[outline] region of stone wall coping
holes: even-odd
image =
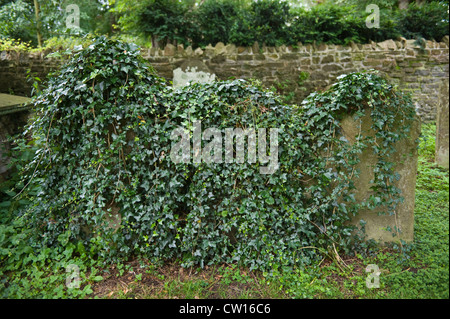
[[[434,49],[449,49],[449,37],[448,35],[443,38],[441,42],[424,40],[420,44],[417,40],[411,39],[399,38],[395,40],[391,39],[380,42],[371,42],[366,44],[362,44],[351,42],[347,45],[338,45],[322,43],[303,44],[300,42],[296,45],[281,45],[276,47],[272,47],[261,45],[257,42],[248,47],[237,46],[233,44],[226,44],[219,42],[214,46],[209,43],[204,49],[200,48],[193,49],[191,46],[186,47],[179,45],[168,44],[163,48],[141,48],[141,54],[145,57],[192,57],[196,56],[200,57],[205,55],[210,56],[216,56],[225,55],[227,56],[238,55],[285,53],[304,53],[338,51],[347,52],[369,51],[384,52],[405,51],[409,49],[427,51]],[[31,59],[51,59],[58,60],[59,58],[46,57],[53,50],[47,49],[40,52],[32,52],[8,50],[0,51],[0,60],[8,60],[19,59],[23,56],[27,56]]]

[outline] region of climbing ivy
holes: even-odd
[[[389,160],[396,142],[406,137],[414,116],[414,107],[409,98],[397,91],[381,77],[373,72],[355,73],[340,77],[335,85],[325,92],[312,94],[299,106],[286,105],[272,92],[262,89],[258,83],[239,80],[190,85],[177,90],[167,85],[139,55],[136,46],[100,37],[85,49],[75,53],[60,71],[48,80],[47,87],[34,100],[36,115],[26,132],[34,142],[36,152],[22,174],[26,187],[21,194],[33,202],[21,213],[35,230],[32,240],[38,245],[61,245],[60,236],[64,233],[68,241],[81,243],[91,252],[105,258],[120,258],[138,253],[152,259],[179,258],[185,266],[211,264],[221,262],[237,262],[255,269],[274,269],[282,265],[308,264],[325,253],[349,252],[361,239],[350,222],[361,208],[385,207],[385,213],[393,213],[402,196],[392,183],[397,177]],[[181,127],[193,135],[195,121],[201,121],[202,128],[215,128],[222,132],[227,128],[260,129],[278,129],[278,168],[271,174],[260,174],[261,162],[250,162],[246,151],[244,162],[195,163],[192,148],[189,162],[174,162],[169,154],[177,141],[171,138],[172,132]],[[373,187],[374,193],[367,202],[356,202],[354,182],[358,175],[359,154],[370,147],[378,156]],[[375,134],[368,136],[360,135],[353,144],[345,139],[340,124],[342,118],[351,114],[358,120],[367,112],[371,115]],[[28,188],[35,190],[33,195],[26,192]],[[202,148],[209,142],[203,139]]]

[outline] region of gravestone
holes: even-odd
[[[21,128],[25,125],[28,117],[28,111],[29,107],[25,104],[31,100],[29,98],[7,94],[0,94],[0,183],[4,178],[8,171],[9,158],[5,154],[9,149],[8,137],[17,134]]]
[[[361,219],[366,222],[365,228],[367,239],[373,239],[381,244],[388,242],[395,242],[401,240],[408,242],[414,241],[414,221],[415,191],[417,168],[418,155],[417,150],[417,140],[420,134],[420,121],[417,115],[415,120],[412,125],[409,137],[398,142],[395,146],[396,152],[391,155],[389,162],[396,163],[394,171],[400,173],[400,178],[395,184],[401,191],[401,195],[404,199],[403,203],[399,204],[394,215],[379,215],[377,210],[361,210],[358,215],[353,218],[352,223],[358,227]],[[371,147],[367,147],[360,155],[360,162],[356,168],[360,172],[358,178],[354,178],[355,190],[355,196],[356,202],[361,202],[367,200],[372,193],[371,187],[374,176],[374,168],[378,160]],[[374,132],[371,127],[372,121],[369,112],[360,119],[356,120],[351,116],[344,118],[341,122],[343,134],[350,143],[354,143],[357,137],[360,133],[366,136],[374,136]],[[393,237],[394,227],[400,230],[399,236]],[[393,231],[388,231],[386,227],[390,227]]]
[[[447,80],[442,83],[440,90],[439,97],[439,102],[437,106],[436,133],[435,156],[436,163],[440,166],[444,168],[449,168],[449,81]]]

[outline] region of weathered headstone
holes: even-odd
[[[436,162],[439,166],[449,169],[449,83],[448,79],[443,82],[440,89],[439,98],[439,102],[437,108],[436,131],[435,158]]]
[[[7,174],[9,160],[5,154],[9,148],[9,144],[7,140],[7,136],[12,136],[17,133],[21,127],[26,123],[29,107],[24,105],[31,100],[29,98],[7,94],[0,94],[0,182],[3,178],[3,174]]]
[[[406,139],[399,141],[395,147],[397,151],[391,155],[390,162],[396,163],[394,170],[400,174],[400,178],[395,184],[401,191],[401,195],[404,199],[403,203],[399,204],[394,215],[379,215],[377,210],[363,210],[353,219],[352,223],[358,226],[361,219],[366,222],[365,228],[367,239],[373,239],[381,244],[385,242],[394,242],[401,239],[407,242],[413,241],[414,235],[414,221],[415,191],[418,155],[417,152],[417,142],[420,132],[420,121],[417,116],[411,128],[410,136]],[[371,189],[371,182],[374,177],[374,167],[377,162],[377,155],[373,152],[372,148],[369,147],[364,150],[360,156],[360,162],[356,167],[360,172],[359,177],[353,180],[356,187],[355,199],[358,203],[368,199],[373,192]],[[350,143],[354,143],[357,137],[360,133],[366,136],[373,136],[375,132],[371,129],[372,123],[370,114],[367,114],[360,119],[355,121],[352,116],[348,116],[341,121],[341,126],[343,130],[343,134]],[[400,230],[396,237],[393,237],[394,229]],[[388,231],[386,227],[390,227],[393,231]]]

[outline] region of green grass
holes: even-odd
[[[396,247],[380,247],[365,255],[341,256],[335,255],[333,260],[323,259],[319,265],[293,270],[279,270],[271,273],[251,272],[247,269],[228,264],[212,267],[183,269],[178,263],[154,265],[145,260],[125,261],[119,264],[104,266],[101,260],[92,260],[84,248],[69,244],[64,251],[51,250],[35,251],[23,242],[24,234],[20,232],[22,225],[3,216],[3,222],[0,226],[0,298],[172,298],[176,299],[229,298],[239,299],[272,298],[325,298],[334,299],[367,298],[436,299],[449,298],[449,172],[434,165],[434,124],[425,124],[422,129],[423,136],[420,143],[415,208],[415,236],[414,243]],[[71,263],[79,266],[81,283],[79,288],[68,289],[65,284],[68,274],[65,269]],[[368,265],[377,265],[380,271],[378,288],[368,288],[366,282],[371,273],[365,271]],[[9,204],[4,200],[0,207],[4,214]]]

